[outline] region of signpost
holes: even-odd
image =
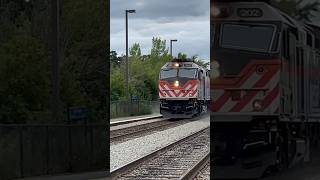
[[[83,107],[70,107],[68,110],[68,117],[69,121],[73,122],[76,121],[86,120],[87,118],[87,108]]]

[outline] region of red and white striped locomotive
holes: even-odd
[[[210,86],[209,72],[195,63],[190,60],[180,59],[173,59],[172,61],[165,64],[161,69],[159,77],[159,90],[160,108],[160,112],[164,117],[169,118],[190,118],[203,112],[206,111],[207,103],[210,99]]]
[[[310,24],[301,23],[263,1],[259,2],[247,0],[240,1],[232,0],[211,0],[211,7],[211,93],[211,125],[213,129],[212,144],[214,166],[212,177],[217,179],[258,178],[269,169],[281,169],[292,166],[301,161],[308,161],[314,144],[319,143],[320,135],[320,77],[318,72],[320,67],[320,27]]]

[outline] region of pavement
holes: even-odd
[[[152,114],[137,116],[126,117],[114,118],[110,119],[110,121],[111,123],[121,121],[125,121],[135,119],[144,119],[150,117],[150,118],[155,117],[161,116],[162,115],[158,113],[154,113]]]
[[[106,171],[97,171],[93,172],[75,173],[73,175],[73,173],[54,175],[48,175],[33,177],[24,178],[18,179],[21,180],[105,180],[109,179],[108,174]]]
[[[151,118],[161,117],[162,115],[158,113],[152,113],[154,114],[150,114],[139,116],[132,116],[128,117],[114,118],[110,119],[110,124],[114,124],[118,122],[126,121],[139,120],[148,118],[152,119]]]
[[[34,177],[20,178],[20,180],[104,180],[109,179],[108,177],[108,173],[110,173],[102,170],[100,171],[89,172],[77,173],[70,173],[51,175],[46,175],[38,176]],[[110,119],[110,122],[116,123],[116,122],[132,120],[133,119],[137,120],[141,119],[150,118],[161,116],[161,114],[159,114],[155,113],[155,114],[144,115],[140,116],[126,117],[116,118]]]

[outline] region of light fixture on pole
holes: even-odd
[[[174,40],[170,40],[170,54],[172,58],[172,42],[177,42],[177,39],[172,39]]]
[[[128,102],[129,100],[129,68],[128,53],[128,13],[135,13],[136,11],[132,9],[130,10],[125,10],[126,16],[126,98]]]

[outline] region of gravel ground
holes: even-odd
[[[156,124],[152,124],[148,123],[149,124],[122,129],[110,132],[110,146],[112,146],[129,140],[134,139],[148,135],[152,134],[156,132],[159,132],[185,124],[191,121],[186,119],[185,120],[175,121],[166,121],[156,122]],[[114,137],[119,135],[123,135],[119,137]]]
[[[207,163],[204,167],[204,168],[200,170],[200,171],[197,175],[193,180],[210,180],[210,163]]]
[[[121,167],[146,155],[162,147],[172,143],[189,135],[193,133],[203,129],[210,126],[210,117],[205,117],[197,121],[192,122],[176,127],[152,134],[142,137],[134,139],[118,144],[114,145],[110,147],[110,167],[111,171],[112,171]]]
[[[149,159],[136,166],[120,176],[117,177],[117,179],[130,180],[148,180],[152,179],[156,180],[171,179],[179,179],[187,170],[195,165],[205,155],[209,152],[210,138],[210,132],[209,127],[203,131],[195,136],[189,137],[182,142],[180,142],[169,148]]]

